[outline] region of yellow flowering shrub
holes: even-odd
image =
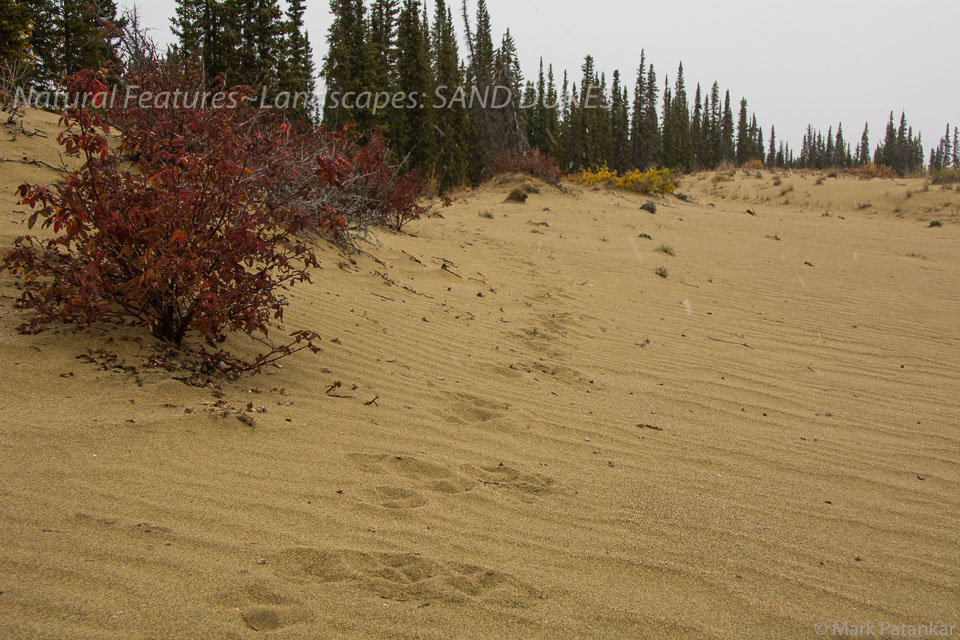
[[[669,169],[661,169],[651,168],[645,173],[636,169],[626,173],[617,182],[617,186],[622,188],[640,193],[650,193],[665,194],[670,193],[675,189],[675,185],[672,181]]]
[[[584,168],[579,174],[574,174],[574,181],[586,186],[607,185],[611,185],[615,183],[618,177],[617,172],[611,170],[605,165],[601,168],[592,170]]]
[[[666,194],[671,192],[676,188],[671,179],[671,172],[667,169],[652,168],[645,172],[638,169],[631,170],[620,176],[617,171],[610,169],[605,165],[596,169],[584,169],[573,177],[574,181],[586,186],[605,185],[644,194]]]

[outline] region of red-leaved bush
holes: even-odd
[[[68,155],[82,157],[84,165],[53,187],[24,185],[19,188],[23,202],[36,209],[29,221],[31,229],[37,221],[54,233],[52,238],[22,237],[3,258],[5,268],[24,277],[25,284],[19,305],[36,312],[34,323],[55,320],[88,323],[107,318],[135,319],[160,339],[180,345],[190,330],[211,346],[221,343],[230,331],[240,331],[265,341],[270,321],[283,319],[284,293],[291,285],[309,280],[308,269],[317,263],[304,231],[334,232],[344,221],[329,207],[308,211],[296,202],[310,199],[315,183],[299,179],[300,186],[280,192],[276,184],[294,184],[302,171],[293,160],[296,153],[295,139],[288,126],[270,119],[267,113],[251,108],[200,108],[126,109],[108,112],[111,120],[120,128],[120,146],[110,147],[107,137],[111,130],[105,111],[76,105],[64,113],[59,141]],[[274,345],[251,361],[242,362],[222,351],[205,355],[233,371],[253,370],[300,349],[311,348],[315,333],[299,330],[286,344]],[[105,97],[105,74],[86,70],[68,78],[67,87],[73,96]],[[241,103],[249,89],[232,90]]]
[[[365,237],[371,227],[383,225],[399,230],[409,221],[419,218],[426,209],[419,204],[427,186],[416,169],[402,176],[400,166],[379,130],[363,133],[349,125],[338,131],[328,131],[319,128],[303,129],[285,138],[282,163],[274,163],[273,187],[274,197],[309,212],[321,228],[335,214],[338,224],[324,226],[330,237],[348,243],[358,237]],[[171,144],[184,144],[190,150],[206,149],[211,143],[205,132],[188,129],[188,124],[204,99],[210,105],[223,87],[205,88],[201,66],[192,60],[180,65],[157,63],[126,69],[117,80],[124,88],[123,99],[112,102],[104,116],[126,133],[126,151],[132,158]],[[255,105],[254,95],[234,93],[220,96],[221,110],[233,111],[233,121],[244,126],[248,135],[256,135],[269,119]],[[177,93],[182,96],[178,101],[166,98]]]
[[[337,132],[320,132],[313,136],[319,146],[316,152],[320,175],[328,185],[317,190],[324,202],[344,218],[345,224],[343,231],[347,236],[365,237],[371,226],[384,225],[400,231],[406,223],[419,218],[427,209],[420,204],[426,185],[416,168],[405,175],[400,175],[400,169],[379,130],[364,136],[349,126]]]
[[[399,231],[407,223],[420,217],[427,209],[421,202],[427,186],[417,169],[401,175],[401,168],[379,131],[368,132],[365,136],[350,125],[339,131],[330,132],[319,130],[302,137],[301,142],[308,150],[306,155],[315,157],[318,164],[316,189],[311,192],[316,202],[321,202],[343,218],[344,224],[339,236],[347,241],[366,237],[371,227],[382,225]],[[450,200],[441,199],[446,207]]]
[[[53,320],[90,323],[109,318],[131,319],[148,328],[158,339],[180,346],[191,331],[217,352],[198,351],[203,360],[231,373],[254,370],[301,349],[315,349],[313,332],[300,330],[279,346],[267,340],[270,322],[282,320],[288,288],[309,279],[308,270],[316,265],[311,233],[350,245],[379,224],[399,230],[426,210],[420,201],[426,185],[415,170],[404,175],[378,131],[365,136],[350,128],[334,132],[315,129],[294,131],[277,113],[257,107],[250,87],[225,88],[222,80],[208,81],[196,61],[173,65],[152,54],[136,56],[136,64],[81,72],[66,79],[66,90],[78,102],[64,113],[59,141],[67,155],[82,158],[84,165],[55,186],[20,186],[21,199],[36,210],[28,220],[31,230],[39,220],[53,235],[21,237],[3,258],[3,267],[25,279],[19,306],[36,312],[27,331]],[[268,351],[244,362],[216,346],[238,330],[268,345]]]
[[[539,178],[552,185],[559,184],[560,172],[555,159],[549,154],[543,153],[538,149],[532,149],[525,151],[514,150],[497,155],[490,159],[487,169],[489,177],[510,173],[524,173]]]

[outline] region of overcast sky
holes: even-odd
[[[778,137],[798,148],[808,122],[824,131],[842,121],[846,139],[856,146],[865,122],[869,122],[872,148],[878,142],[890,111],[905,111],[910,125],[922,132],[925,152],[941,138],[946,122],[960,126],[960,0],[796,0],[656,1],[564,0],[487,0],[497,44],[504,29],[509,27],[517,43],[524,74],[534,78],[540,57],[553,64],[559,83],[566,68],[573,80],[578,79],[583,56],[593,54],[598,68],[609,75],[617,68],[632,87],[642,47],[655,67],[661,84],[666,73],[673,82],[679,61],[683,61],[688,92],[691,101],[698,81],[706,89],[716,80],[723,90],[729,89],[736,105],[744,95],[763,128],[765,141],[769,142],[769,126],[775,124]],[[169,18],[174,12],[175,0],[126,0],[127,7],[135,3],[158,42],[170,43]],[[308,0],[307,24],[318,67],[326,49],[325,36],[330,23],[327,0]],[[459,36],[462,44],[463,28],[458,14]],[[476,0],[468,0],[472,12]],[[459,15],[458,0],[452,0]]]

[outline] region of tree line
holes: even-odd
[[[924,170],[924,161],[922,140],[919,134],[914,136],[912,127],[908,125],[905,114],[901,113],[898,126],[891,111],[883,139],[871,152],[869,126],[865,124],[863,132],[853,151],[848,141],[844,138],[842,124],[838,125],[835,136],[831,125],[826,135],[809,125],[806,131],[799,156],[780,164],[778,156],[775,162],[771,162],[768,155],[768,164],[775,166],[818,169],[833,168],[854,168],[871,164],[888,166],[902,176]]]
[[[541,60],[536,78],[524,79],[515,41],[508,28],[495,44],[486,0],[478,0],[472,12],[465,0],[457,7],[435,0],[431,9],[421,0],[330,0],[331,21],[319,75],[314,67],[312,48],[304,23],[305,0],[287,0],[282,11],[278,0],[178,0],[171,26],[177,41],[166,54],[172,60],[196,57],[209,78],[225,75],[229,84],[248,84],[271,95],[314,93],[318,74],[328,97],[320,107],[300,104],[291,109],[296,118],[333,129],[354,125],[362,131],[379,127],[392,150],[443,189],[482,180],[494,157],[535,148],[554,157],[565,171],[604,166],[620,171],[657,166],[689,171],[752,163],[781,168],[853,168],[869,164],[886,165],[902,175],[924,170],[924,145],[902,113],[898,124],[892,112],[881,141],[871,148],[868,125],[852,149],[841,124],[825,133],[808,126],[799,151],[778,138],[772,125],[766,135],[744,97],[736,104],[716,81],[706,89],[697,84],[690,98],[681,62],[673,78],[660,79],[643,52],[632,80],[615,70],[609,78],[587,54],[577,78],[556,74],[552,65]],[[3,58],[26,56],[34,60],[36,80],[46,82],[115,57],[107,24],[121,22],[114,0],[0,0]],[[368,98],[351,104],[330,97],[353,95],[394,95],[402,92],[422,96],[429,108],[385,107]],[[959,167],[957,129],[930,149],[929,169]],[[510,89],[506,103],[462,99],[489,95],[499,87]],[[455,11],[464,35],[459,38]]]
[[[559,81],[552,65],[540,60],[536,78],[524,79],[514,39],[508,27],[496,47],[486,0],[478,0],[473,12],[464,0],[458,8],[464,32],[462,58],[453,9],[445,0],[435,0],[432,12],[419,0],[330,0],[332,23],[326,35],[327,49],[320,72],[328,95],[416,93],[421,96],[443,95],[442,108],[377,108],[373,103],[345,106],[326,99],[318,118],[330,128],[352,123],[361,129],[380,127],[391,146],[443,188],[481,180],[493,157],[514,151],[537,149],[556,158],[565,171],[605,165],[619,171],[659,166],[687,172],[755,162],[778,168],[852,168],[872,163],[887,165],[902,175],[924,169],[923,146],[902,113],[898,127],[891,115],[883,140],[871,150],[867,125],[853,151],[843,135],[842,124],[824,134],[808,126],[799,154],[778,138],[772,125],[765,144],[764,131],[743,97],[736,106],[715,81],[706,91],[698,83],[690,100],[681,61],[672,82],[665,76],[661,85],[653,65],[647,64],[644,50],[632,84],[616,69],[608,79],[589,54],[584,59],[579,79],[571,79],[565,70]],[[498,86],[511,89],[507,104],[449,102],[452,95],[487,96]],[[948,128],[947,153],[931,151],[930,167],[956,166]],[[180,4],[218,4],[213,0],[177,0]]]
[[[461,59],[452,7],[443,0],[434,2],[432,18],[420,0],[373,0],[369,5],[361,0],[332,0],[329,8],[334,19],[327,35],[328,46],[321,71],[328,97],[363,92],[392,94],[402,90],[428,96],[487,96],[498,88],[509,88],[509,101],[495,105],[482,101],[446,103],[440,108],[379,110],[365,105],[348,109],[327,99],[321,121],[334,128],[350,122],[360,127],[381,126],[390,142],[443,187],[481,180],[492,157],[518,150],[537,149],[555,157],[565,171],[605,165],[620,171],[657,165],[688,171],[765,158],[763,134],[755,115],[747,113],[747,100],[740,102],[740,122],[734,122],[729,91],[722,98],[717,82],[705,96],[698,85],[691,110],[681,63],[673,83],[665,77],[662,92],[653,65],[647,65],[644,51],[632,89],[618,70],[608,80],[605,73],[598,70],[592,56],[585,56],[579,79],[557,78],[553,66],[541,60],[536,78],[524,79],[514,38],[508,28],[495,47],[490,15],[485,0],[479,0],[473,13],[464,1],[459,8],[464,29],[465,56]]]

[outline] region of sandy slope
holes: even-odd
[[[280,371],[224,387],[226,403],[267,408],[252,427],[207,411],[214,395],[151,369],[134,374],[76,359],[90,345],[136,365],[149,351],[132,329],[51,330],[32,337],[15,333],[14,279],[0,276],[0,398],[0,636],[7,638],[491,637],[808,638],[818,622],[960,623],[960,227],[955,222],[960,195],[915,181],[870,181],[785,174],[776,188],[771,174],[740,173],[727,182],[709,174],[685,178],[680,188],[697,202],[663,199],[655,216],[640,210],[638,196],[605,191],[545,189],[523,205],[502,203],[510,184],[486,186],[403,235],[381,233],[382,246],[354,261],[327,249],[314,283],[296,291],[286,328],[313,327],[324,336],[322,355],[296,355]],[[11,187],[22,180],[51,179],[46,168],[2,163],[0,241],[6,247],[23,228]],[[50,139],[0,142],[0,157],[56,157]],[[676,258],[654,251],[661,242],[674,246]]]

